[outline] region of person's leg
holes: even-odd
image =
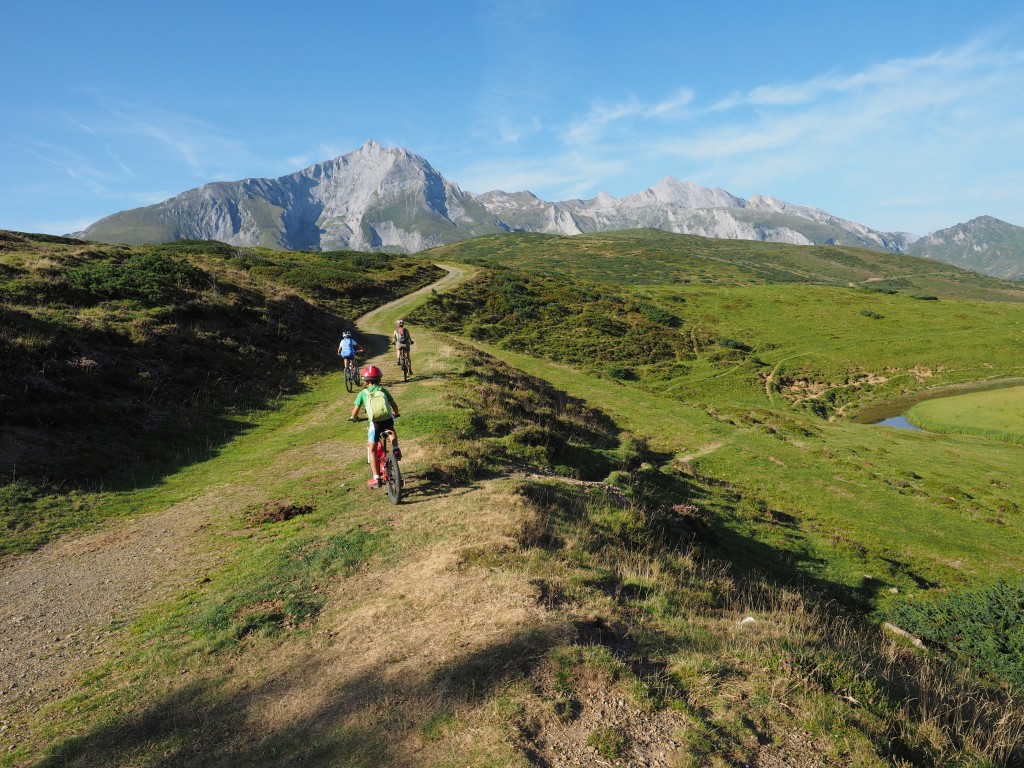
[[[372,476],[370,482],[375,485],[380,483],[380,471],[379,464],[376,452],[376,437],[375,426],[372,421],[369,428],[367,449],[368,453],[368,462],[370,465]]]

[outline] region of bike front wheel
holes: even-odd
[[[386,475],[386,482],[389,499],[394,504],[400,503],[402,492],[402,479],[398,461],[395,457],[393,451],[388,451],[385,459]]]

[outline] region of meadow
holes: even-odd
[[[879,618],[927,595],[984,589],[1001,577],[1012,581],[1024,565],[1024,509],[1019,479],[1020,447],[1003,441],[879,428],[850,421],[862,407],[965,382],[1012,380],[1022,376],[1024,309],[1018,287],[953,270],[930,271],[930,264],[859,251],[857,265],[872,265],[859,285],[838,285],[836,262],[845,270],[853,260],[848,249],[810,248],[798,282],[792,268],[776,283],[764,271],[736,279],[741,259],[732,258],[720,285],[654,284],[651,276],[691,267],[673,267],[664,234],[651,234],[657,245],[651,264],[641,247],[644,234],[624,233],[631,246],[618,251],[603,238],[560,239],[542,266],[536,237],[503,241],[500,262],[454,293],[428,302],[412,319],[471,338],[507,362],[544,379],[572,381],[571,390],[604,409],[620,425],[645,435],[664,463],[699,480],[704,488],[728,487],[729,503],[708,489],[708,511],[728,534],[708,543],[709,550],[745,569],[802,584]],[[708,242],[694,252],[690,238],[676,236],[676,263],[708,263],[707,253],[742,247]],[[575,277],[577,264],[590,264],[596,250],[604,280]],[[437,252],[478,264],[491,263],[463,245]],[[888,265],[905,282],[901,288],[874,289],[884,278]],[[626,273],[648,276],[642,282],[617,279]]]
[[[158,488],[123,493],[124,501],[202,499],[201,563],[185,589],[115,630],[122,642],[84,677],[72,695],[7,720],[20,746],[0,756],[0,765],[82,765],[268,766],[309,761],[354,765],[529,766],[541,759],[659,760],[657,750],[681,766],[827,758],[834,765],[1012,764],[1024,748],[1024,724],[1012,693],[980,686],[952,663],[928,656],[829,605],[739,569],[712,555],[715,541],[736,543],[721,515],[744,505],[733,489],[682,470],[590,397],[609,382],[597,378],[557,385],[458,341],[419,330],[417,379],[405,384],[388,380],[406,415],[399,422],[406,458],[407,502],[397,509],[365,490],[361,427],[345,423],[349,403],[336,376],[322,378],[208,461],[180,470]],[[383,330],[396,315],[396,309],[376,323]]]
[[[886,429],[850,420],[865,405],[968,381],[1021,377],[1021,288],[931,263],[842,248],[800,249],[631,232],[591,238],[486,237],[426,254],[421,267],[443,260],[471,265],[463,284],[367,316],[358,331],[378,342],[402,315],[412,322],[417,377],[399,383],[390,355],[379,358],[399,403],[407,497],[398,508],[365,489],[364,430],[345,421],[352,401],[336,375],[313,367],[269,408],[227,411],[247,423],[191,459],[168,463],[156,481],[9,500],[9,509],[43,522],[34,543],[9,524],[5,538],[24,550],[53,535],[37,502],[46,497],[66,519],[80,520],[74,503],[106,522],[98,533],[79,533],[78,552],[120,541],[121,519],[151,519],[159,545],[181,553],[167,569],[177,583],[132,612],[124,606],[73,681],[12,694],[0,766],[349,764],[525,767],[608,761],[698,765],[773,764],[1010,766],[1024,760],[1018,609],[1024,599],[1024,512],[1019,475],[1022,445],[986,437]],[[359,297],[361,283],[324,292],[318,270],[359,257],[245,252],[247,277],[348,322],[345,300],[380,304],[382,290]],[[214,272],[200,244],[183,244],[158,267],[191,292],[188,267]],[[289,333],[276,354],[300,351],[301,334]],[[11,261],[6,276],[25,281],[27,268]],[[404,261],[384,261],[403,273],[426,277]],[[888,620],[925,642],[880,629]]]
[[[913,423],[934,432],[974,435],[1005,440],[1016,443],[1024,443],[1024,387],[1013,387],[937,399],[921,403],[913,407],[908,414]]]

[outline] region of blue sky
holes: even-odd
[[[416,152],[468,192],[529,190],[547,200],[635,193],[670,175],[741,195],[765,194],[819,208],[877,229],[922,234],[987,214],[1024,227],[1024,8],[1017,2],[948,3],[889,0],[885,2],[619,2],[560,0],[464,0],[444,3],[234,2],[183,0],[173,3],[56,0],[48,3],[7,3],[0,59],[0,228],[58,234],[73,231],[116,211],[151,204],[210,181],[279,176],[356,149],[368,139]]]

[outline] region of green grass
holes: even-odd
[[[897,256],[885,252],[845,246],[804,246],[706,238],[646,229],[599,233],[571,237],[539,234],[501,234],[482,237],[426,251],[423,255],[434,260],[461,261],[489,267],[512,266],[536,274],[626,286],[719,285],[810,283],[838,286],[854,286],[861,290],[930,294],[945,297],[1022,300],[1024,292],[1019,286],[923,258]]]
[[[338,760],[368,766],[394,764],[393,745],[411,734],[428,750],[453,745],[449,765],[465,764],[478,751],[489,756],[471,764],[523,765],[510,747],[544,724],[537,710],[567,724],[582,705],[594,706],[590,685],[647,713],[678,709],[688,716],[687,753],[694,760],[751,761],[761,734],[808,730],[839,756],[861,765],[882,765],[885,759],[954,761],[997,752],[977,723],[995,722],[990,709],[973,724],[930,720],[913,710],[922,684],[913,654],[886,663],[871,629],[853,631],[837,616],[759,579],[747,580],[704,554],[715,550],[739,558],[725,512],[763,511],[734,486],[678,470],[661,450],[680,441],[734,435],[735,428],[698,409],[680,408],[670,421],[654,424],[621,416],[632,409],[619,384],[586,375],[560,376],[554,364],[502,351],[516,366],[449,343],[443,357],[431,336],[418,334],[424,383],[393,387],[403,410],[402,441],[436,444],[428,466],[409,467],[427,488],[450,489],[449,505],[475,486],[457,486],[453,463],[476,461],[461,478],[474,484],[500,470],[552,470],[589,479],[602,462],[610,488],[523,477],[508,482],[528,511],[510,546],[474,548],[456,566],[530,580],[563,626],[553,637],[527,634],[507,661],[488,644],[467,668],[442,672],[413,712],[409,694],[387,687],[382,677],[368,676],[374,697],[336,690],[294,726],[240,738],[246,723],[281,695],[281,678],[257,674],[266,660],[297,657],[297,666],[315,679],[321,603],[361,570],[387,575],[407,554],[442,544],[453,531],[423,522],[403,526],[398,520],[415,518],[422,496],[397,509],[360,491],[365,475],[362,430],[344,422],[351,396],[341,393],[337,377],[318,379],[208,461],[181,469],[158,487],[110,495],[105,503],[150,510],[216,490],[203,539],[223,553],[223,562],[204,579],[125,629],[125,652],[93,671],[76,694],[39,717],[35,742],[49,745],[40,765],[145,764],[275,765],[290,760]],[[622,758],[637,743],[632,732],[608,725],[583,735],[607,759]],[[253,526],[251,513],[266,499],[287,499],[311,511],[283,522]],[[498,711],[509,734],[504,745],[485,743],[479,711]],[[1000,699],[961,682],[963,696],[997,709]],[[761,630],[736,631],[737,620],[753,613]],[[511,675],[502,686],[487,687],[492,675]],[[658,400],[633,384],[630,396]],[[651,447],[638,438],[651,425]]]
[[[5,384],[0,396],[0,415],[7,431],[0,455],[0,520],[3,524],[0,552],[22,551],[44,542],[55,532],[94,522],[102,516],[81,492],[131,488],[155,483],[179,467],[213,456],[225,443],[251,427],[260,411],[276,409],[281,397],[306,390],[315,377],[335,369],[337,341],[356,315],[439,277],[437,267],[403,257],[347,252],[289,253],[190,241],[154,246],[109,246],[5,232],[0,233],[0,371]],[[382,340],[364,339],[371,347]]]
[[[915,424],[925,429],[935,432],[982,436],[1024,444],[1024,387],[1015,387],[941,398],[920,403],[909,411],[908,418]]]
[[[480,709],[500,710],[507,748],[493,764],[520,764],[507,751],[591,705],[594,680],[646,713],[678,709],[689,718],[682,762],[752,763],[762,740],[799,732],[837,764],[1014,764],[1022,749],[1013,689],[971,679],[977,647],[966,645],[957,661],[883,641],[874,623],[945,595],[975,595],[1024,571],[1024,513],[1017,488],[1021,446],[973,436],[904,432],[851,423],[842,416],[870,402],[930,386],[1020,375],[1020,290],[927,263],[935,275],[853,249],[762,250],[759,244],[694,245],[696,254],[681,253],[677,237],[635,233],[576,240],[500,236],[471,241],[460,254],[473,261],[524,263],[528,270],[491,269],[449,296],[429,298],[418,315],[397,307],[374,319],[385,329],[400,315],[467,338],[474,351],[420,330],[416,350],[418,381],[396,386],[402,440],[431,445],[423,464],[409,474],[456,509],[486,484],[503,483],[499,503],[523,511],[517,529],[478,543],[463,520],[417,520],[416,496],[395,517],[384,501],[353,492],[365,479],[362,431],[343,423],[351,400],[331,378],[316,376],[218,445],[206,461],[178,467],[157,484],[81,497],[103,516],[158,510],[216,489],[204,538],[224,559],[207,577],[125,629],[127,653],[94,671],[76,696],[49,709],[36,727],[35,744],[51,743],[50,765],[156,761],[264,765],[342,755],[355,765],[387,765],[394,734],[414,734],[427,750],[480,738]],[[429,552],[457,535],[469,536],[452,567],[499,575],[503,585],[530,583],[554,628],[496,640],[433,680],[428,703],[411,715],[406,692],[371,678],[386,693],[353,713],[348,690],[317,709],[317,717],[257,743],[225,745],[221,736],[248,720],[253,702],[274,697],[273,681],[244,692],[232,685],[233,665],[318,647],[320,614],[358,572],[387,573],[412,552]],[[329,303],[299,255],[220,254],[233,269]],[[6,488],[8,508],[45,516],[48,502],[29,483]],[[310,509],[292,520],[255,525],[251,514],[273,498]],[[635,744],[624,730],[621,743],[604,738],[591,746],[622,756]],[[584,278],[631,273],[617,287]],[[181,669],[199,670],[199,684],[180,684]],[[448,686],[470,694],[447,699]],[[1004,667],[988,673],[1008,681]]]
[[[430,300],[412,319],[442,330],[581,367],[615,379],[638,379],[645,388],[722,408],[796,406],[824,417],[929,387],[1020,376],[1024,371],[1024,302],[963,299],[921,303],[905,295],[867,292],[855,289],[802,284],[627,289],[502,269],[487,271],[455,293]]]
[[[413,319],[466,337],[510,365],[548,381],[565,382],[571,392],[648,442],[658,471],[633,477],[632,486],[662,506],[694,507],[699,519],[716,531],[705,547],[743,570],[800,583],[860,611],[879,615],[939,588],[966,588],[1013,576],[1024,567],[1024,512],[1014,479],[1022,460],[1019,447],[998,440],[900,431],[851,423],[843,417],[875,403],[936,387],[1021,377],[1024,307],[1007,285],[984,300],[974,297],[975,279],[960,274],[966,288],[936,301],[918,301],[910,293],[788,282],[737,285],[613,287],[571,277],[544,277],[531,272],[532,248],[517,251],[502,239],[504,263],[527,262],[526,272],[505,267],[486,272],[450,295],[430,300]],[[624,251],[606,259],[627,258],[641,275],[648,265],[646,254]],[[551,261],[551,272],[573,272],[576,262],[560,254]],[[651,307],[672,316],[651,324]],[[651,271],[661,268],[656,253]]]

